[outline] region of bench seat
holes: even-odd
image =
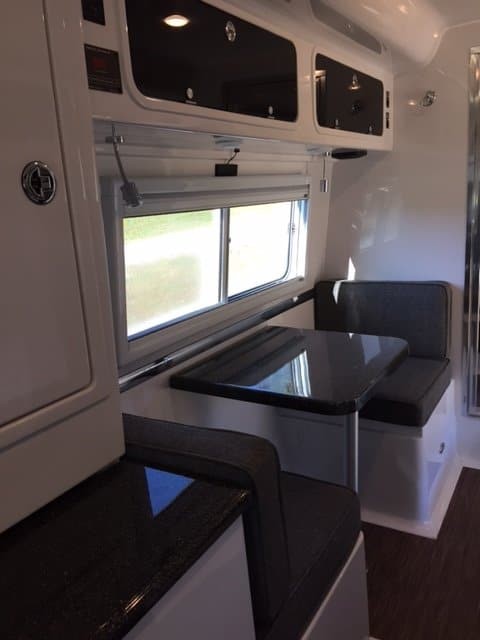
[[[446,282],[339,281],[329,280],[316,283],[315,291],[315,328],[325,330],[350,332],[403,338],[409,345],[410,357],[376,387],[374,396],[361,411],[361,417],[390,424],[420,427],[425,426],[450,383],[452,371],[449,358],[451,305],[451,288]]]
[[[131,459],[152,466],[156,465],[188,475],[248,488],[252,495],[252,507],[244,513],[244,527],[257,640],[292,640],[300,638],[329,592],[353,551],[360,535],[361,527],[359,497],[348,488],[281,471],[277,451],[270,442],[256,436],[217,429],[200,428],[130,415],[123,415],[127,456]],[[363,588],[361,583],[358,588],[359,597]]]
[[[452,290],[448,283],[435,281],[362,281],[329,280],[318,282],[315,288],[315,327],[322,330],[399,337],[409,343],[409,357],[391,374],[377,385],[372,396],[360,412],[359,485],[363,519],[368,522],[416,534],[436,537],[454,488],[460,467],[455,445],[454,390],[451,362],[449,358]],[[322,479],[337,479],[334,474],[323,474]],[[323,440],[321,447],[329,449],[330,443]],[[329,450],[330,458],[335,454]]]
[[[447,358],[438,359],[420,358],[410,356],[389,376],[382,381],[375,390],[375,395],[365,406],[359,414],[363,418],[394,424],[398,424],[416,427],[422,427],[427,423],[435,408],[450,384],[451,376],[451,361]]]

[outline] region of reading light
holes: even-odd
[[[178,14],[174,14],[164,18],[164,23],[171,27],[180,28],[185,26],[191,21],[187,17]]]

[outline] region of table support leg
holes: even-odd
[[[356,492],[358,492],[358,467],[359,445],[359,419],[358,412],[356,412],[345,416],[345,457],[346,485],[348,486]]]

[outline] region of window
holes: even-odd
[[[292,245],[298,223],[299,203],[287,201],[276,203],[177,213],[130,217],[123,219],[123,235],[125,270],[125,290],[128,339],[132,339],[161,326],[229,301],[234,298],[298,275],[297,265],[292,265]],[[227,229],[227,241],[222,243],[223,229]]]
[[[201,178],[152,180],[138,180],[137,185],[142,195],[143,205],[135,208],[125,206],[120,195],[118,180],[102,180],[102,202],[104,211],[118,350],[121,365],[134,359],[149,348],[155,351],[161,344],[172,343],[203,332],[228,315],[227,307],[256,310],[257,300],[265,299],[265,293],[298,281],[304,276],[307,207],[309,187],[304,176],[264,176],[245,178]],[[240,319],[231,313],[232,320]]]
[[[291,255],[290,246],[295,232],[295,214],[296,202],[282,202],[259,205],[231,208],[229,222],[228,295],[233,296],[269,283],[278,282],[289,276]]]
[[[219,289],[221,212],[217,210],[202,211],[128,218],[123,219],[127,329],[129,338],[200,310],[205,309],[218,303]]]

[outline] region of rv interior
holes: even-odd
[[[480,5],[476,0],[22,0],[4,3],[0,29],[2,221],[0,238],[2,367],[0,385],[0,636],[1,640],[476,640],[480,633]]]

